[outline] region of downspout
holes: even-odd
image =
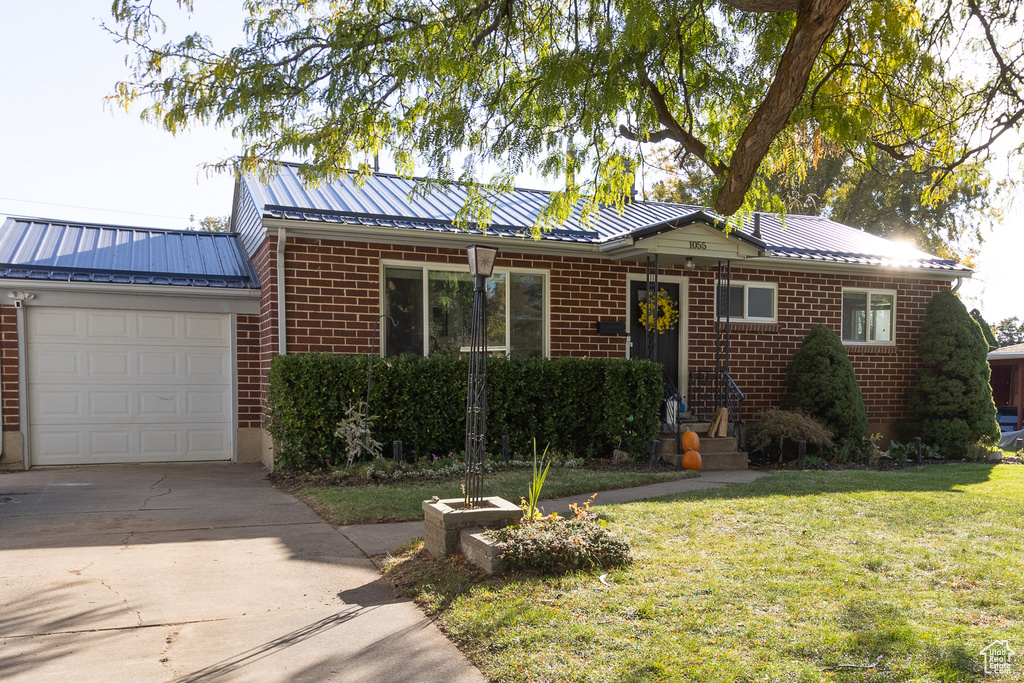
[[[277,277],[277,302],[278,324],[278,355],[287,355],[285,295],[285,255],[286,231],[284,227],[279,227],[277,237],[276,259]]]
[[[20,360],[19,365],[19,406],[20,420],[23,442],[23,464],[25,471],[29,470],[31,461],[29,432],[30,432],[28,409],[27,374],[27,364],[25,336],[24,308],[21,300],[16,300],[16,330],[18,342]]]
[[[29,432],[30,428],[30,421],[27,385],[27,364],[24,310],[24,302],[35,298],[35,294],[19,291],[12,291],[8,293],[8,297],[13,299],[16,312],[16,328],[18,352],[19,421],[19,429],[22,433],[23,445],[23,464],[25,471],[30,468],[31,458]]]
[[[956,278],[956,282],[955,286],[952,287],[951,292],[955,294],[961,286],[962,284],[962,279],[963,278],[960,277]]]

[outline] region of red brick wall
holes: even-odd
[[[750,416],[779,403],[784,393],[785,368],[812,325],[826,324],[837,332],[841,332],[841,293],[843,288],[870,288],[896,291],[895,346],[846,346],[863,394],[869,422],[873,429],[887,428],[889,423],[909,416],[906,404],[906,390],[915,380],[919,361],[916,355],[920,325],[927,303],[936,292],[949,288],[949,282],[889,276],[831,275],[769,271],[750,269],[733,269],[733,280],[752,282],[774,282],[778,284],[778,323],[773,325],[733,323],[731,337],[731,374],[747,397],[743,407]],[[699,276],[690,278],[690,302],[689,357],[691,370],[709,370],[714,368],[713,271],[698,271]]]
[[[0,400],[2,404],[3,421],[2,428],[7,431],[17,431],[20,427],[20,411],[19,394],[17,320],[16,310],[14,306],[0,306]]]
[[[748,398],[745,408],[749,416],[778,403],[783,394],[786,365],[813,324],[823,323],[840,332],[842,287],[887,289],[897,291],[896,344],[892,347],[847,347],[863,392],[870,422],[875,428],[907,416],[905,394],[915,375],[919,324],[929,297],[950,284],[937,281],[889,276],[825,275],[736,268],[732,277],[738,281],[765,281],[778,283],[778,324],[734,324],[732,334],[732,375]],[[379,310],[380,260],[465,265],[465,250],[288,238],[286,254],[288,352],[367,353]],[[550,350],[551,356],[624,357],[626,337],[597,335],[595,323],[599,320],[626,321],[627,274],[644,274],[642,265],[581,257],[536,255],[504,248],[499,254],[496,266],[546,270],[549,275],[550,307]],[[713,268],[685,271],[679,268],[662,268],[661,275],[689,277],[688,365],[690,370],[710,370],[714,365]],[[270,237],[253,259],[264,290],[260,322],[263,377],[276,351],[276,242]]]
[[[263,419],[263,388],[265,373],[261,350],[261,337],[260,316],[240,314],[236,316],[237,342],[237,356],[236,360],[238,396],[238,428],[261,427]]]

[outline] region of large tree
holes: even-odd
[[[120,105],[146,101],[145,115],[175,133],[199,121],[230,126],[242,144],[239,156],[221,162],[240,171],[265,170],[283,156],[299,156],[308,182],[324,181],[387,148],[403,174],[424,163],[438,183],[459,182],[469,188],[468,215],[486,222],[489,193],[508,189],[515,175],[527,169],[564,183],[544,219],[559,221],[582,196],[587,216],[603,202],[623,203],[647,143],[669,143],[710,170],[717,182],[714,210],[729,216],[768,193],[758,173],[808,167],[827,144],[842,149],[861,149],[870,160],[886,154],[928,175],[928,200],[943,196],[955,174],[978,174],[977,160],[1007,131],[1018,129],[1024,116],[1022,36],[1017,12],[1023,0],[718,0],[248,0],[245,44],[218,50],[199,33],[161,44],[153,34],[161,24],[151,9],[157,0],[113,0],[114,32],[132,49],[133,74],[115,90]],[[451,161],[456,149],[465,157],[459,169]],[[189,11],[194,0],[173,0]]]
[[[1024,343],[1024,323],[1015,316],[1003,320],[997,324],[994,330],[994,335],[1000,347],[1010,346]]]

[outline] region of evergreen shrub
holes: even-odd
[[[488,360],[487,387],[487,451],[498,454],[502,434],[509,434],[513,454],[532,454],[532,443],[548,444],[551,451],[574,457],[604,456],[619,445],[634,453],[642,453],[657,435],[660,403],[663,391],[660,366],[648,361],[620,359],[516,359],[494,358]],[[269,374],[268,429],[277,446],[279,466],[306,469],[337,466],[345,462],[345,442],[334,434],[350,403],[365,400],[369,357],[311,353],[274,357]],[[467,360],[454,354],[427,357],[401,356],[374,359],[368,409],[375,415],[373,437],[383,444],[386,457],[392,441],[401,440],[408,460],[464,451]]]
[[[990,369],[987,358],[988,346],[980,326],[952,291],[943,291],[934,295],[926,308],[918,351],[922,363],[916,385],[908,394],[912,418],[911,427],[924,442],[935,447],[942,456],[949,458],[961,458],[967,455],[970,446],[980,441],[998,439],[999,431],[990,384]]]
[[[840,338],[832,329],[824,325],[815,325],[809,332],[787,367],[786,379],[787,391],[782,404],[785,409],[802,411],[820,421],[832,434],[836,445],[847,450],[860,450],[869,429],[862,395],[851,363]]]

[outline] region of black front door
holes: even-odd
[[[656,329],[652,329],[649,334],[657,339],[657,361],[663,366],[665,379],[671,382],[671,387],[677,387],[679,380],[679,352],[681,317],[685,313],[680,302],[680,285],[676,283],[659,283],[659,289],[665,292],[680,317],[670,328],[659,333]],[[630,308],[630,358],[651,358],[648,346],[648,331],[644,328],[640,302],[647,299],[647,284],[643,281],[631,281],[629,294]]]

